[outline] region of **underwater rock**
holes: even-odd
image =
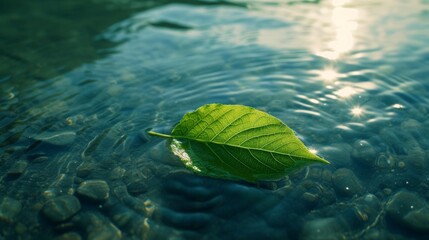
[[[43,213],[46,217],[52,221],[57,222],[63,221],[69,218],[79,211],[81,207],[79,200],[74,196],[69,195],[66,195],[58,197],[49,200],[46,202],[42,210]]]
[[[379,154],[374,162],[374,166],[379,170],[390,170],[395,168],[395,166],[397,159],[392,155],[388,153],[382,153],[380,154]]]
[[[145,239],[145,235],[147,235],[149,228],[148,218],[144,215],[134,210],[129,208],[121,203],[116,203],[106,207],[109,217],[115,225],[119,227],[123,231],[132,232],[141,239]]]
[[[138,195],[144,193],[148,190],[148,185],[143,181],[135,181],[137,182],[132,182],[128,184],[127,185],[127,189],[128,193],[129,193],[133,195]]]
[[[18,235],[22,235],[26,233],[28,229],[26,224],[25,226],[25,224],[21,222],[17,222],[15,225],[15,234]]]
[[[381,211],[381,201],[375,195],[370,193],[356,199],[355,200],[352,205],[352,208],[356,216],[359,220],[359,221],[366,222],[370,222],[376,219],[376,217]]]
[[[408,154],[405,158],[404,160],[410,164],[415,169],[423,171],[427,169],[427,166],[428,164],[426,160],[427,160],[427,155],[428,155],[422,148],[418,147],[414,147],[410,149],[409,148]]]
[[[76,232],[68,232],[66,233],[65,233],[55,238],[55,240],[80,240],[83,238]]]
[[[421,225],[414,227],[412,224],[416,223],[417,219],[419,219],[423,216],[427,217],[429,216],[427,210],[422,209],[419,213],[418,211],[423,208],[428,204],[417,194],[413,192],[404,191],[400,191],[391,197],[391,198],[386,205],[386,209],[387,217],[395,221],[396,222],[411,228],[415,228],[422,229]],[[426,228],[427,229],[429,225],[427,225]]]
[[[87,234],[85,239],[92,240],[103,240],[107,239],[111,240],[122,239],[122,232],[104,216],[97,212],[82,212],[72,217],[71,221],[84,230]]]
[[[367,141],[365,140],[357,140],[353,145],[352,156],[354,160],[361,164],[365,166],[371,166],[376,157],[376,152],[372,145]]]
[[[318,182],[317,180],[311,179],[307,179],[303,181],[295,187],[295,192],[302,191],[302,199],[301,203],[305,204],[305,207],[309,210],[315,208],[313,207],[318,207],[331,204],[333,202],[335,202],[335,194],[330,183],[331,183],[331,173],[330,175],[329,181],[323,182],[322,181]],[[327,170],[322,170],[320,179],[330,171]],[[312,174],[308,174],[309,178]],[[313,175],[315,169],[313,169]]]
[[[117,180],[121,178],[125,175],[126,171],[124,168],[120,167],[116,167],[110,172],[109,179],[112,180]]]
[[[28,166],[28,162],[24,160],[18,160],[18,161],[14,163],[7,173],[8,176],[11,177],[18,177],[24,173],[25,173],[26,170]]]
[[[308,216],[309,220],[303,224],[303,230],[300,234],[306,239],[359,239],[361,238],[351,236],[358,236],[362,230],[376,223],[378,218],[381,213],[381,202],[374,194],[367,194],[358,198],[354,198],[350,201],[344,202],[338,202],[335,204],[330,205],[325,208],[320,208],[316,211],[311,212]]]
[[[355,175],[351,170],[345,168],[341,168],[341,169],[336,170],[332,176],[332,181],[334,186],[335,192],[339,195],[351,197],[357,194],[361,194],[364,190],[358,179]]]
[[[405,134],[399,130],[401,130],[401,129],[390,127],[389,127],[382,129],[380,132],[381,141],[385,142],[395,154],[400,155],[405,155],[407,152],[403,142],[405,142],[409,140],[409,134]]]
[[[340,236],[343,230],[341,226],[340,226],[335,218],[329,217],[331,218],[324,218],[312,220],[305,223],[301,234],[301,238],[307,240],[330,239],[339,239]]]
[[[409,228],[418,231],[425,232],[429,232],[429,207],[427,206],[426,206],[419,209],[410,212],[404,216],[403,221]]]
[[[14,222],[15,218],[20,212],[22,208],[22,204],[19,201],[9,197],[3,197],[0,201],[0,221],[8,223],[10,223]]]
[[[54,145],[62,146],[71,144],[75,140],[76,136],[76,133],[71,131],[67,131],[65,132],[45,132],[37,135],[33,137],[33,139],[48,143]]]
[[[110,189],[107,183],[103,180],[89,180],[81,183],[77,189],[78,194],[91,200],[98,201],[103,201],[108,199],[109,195]]]
[[[81,177],[83,178],[88,176],[95,168],[95,164],[93,162],[89,161],[84,161],[77,167],[76,176]]]

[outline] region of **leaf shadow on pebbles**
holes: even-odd
[[[152,218],[159,223],[175,229],[179,229],[188,234],[187,239],[200,239],[204,235],[210,234],[213,238],[232,239],[285,239],[293,228],[290,224],[296,227],[298,223],[291,219],[298,218],[298,214],[306,211],[298,204],[293,205],[291,201],[297,200],[298,196],[289,195],[284,199],[274,192],[234,182],[212,179],[184,173],[173,173],[164,179],[162,186],[160,205]],[[277,221],[282,221],[276,224],[272,224]]]

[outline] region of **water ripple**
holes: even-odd
[[[179,238],[199,239],[207,233],[227,239],[248,238],[298,238],[305,221],[317,225],[313,218],[330,216],[329,220],[345,224],[366,216],[354,208],[367,199],[358,190],[356,198],[345,198],[333,181],[342,173],[352,171],[362,188],[386,202],[391,196],[384,192],[408,190],[427,191],[425,175],[418,172],[428,170],[426,159],[429,143],[427,138],[429,103],[427,76],[427,34],[420,8],[408,7],[393,20],[387,12],[405,5],[351,3],[340,6],[332,5],[334,1],[324,1],[317,4],[291,4],[295,2],[258,1],[230,4],[223,2],[195,1],[154,6],[108,28],[99,38],[119,43],[107,57],[89,62],[56,77],[27,86],[11,87],[11,80],[0,80],[8,86],[0,89],[0,183],[0,190],[24,201],[26,211],[38,207],[26,203],[33,201],[40,205],[46,200],[66,193],[71,195],[81,182],[90,179],[103,179],[110,184],[112,197],[103,206],[82,200],[85,205],[83,212],[55,230],[68,231],[67,227],[88,231],[85,221],[99,222],[130,235],[138,233],[153,239],[175,236]],[[146,130],[154,127],[168,132],[185,113],[211,102],[249,105],[268,112],[288,124],[311,149],[332,162],[331,166],[306,168],[280,183],[265,183],[278,191],[270,191],[239,183],[204,178],[181,172],[183,168],[169,152],[165,144],[146,135]],[[355,32],[342,32],[345,26],[332,21],[342,9],[351,16],[343,21],[361,29]],[[362,228],[371,227],[364,221],[360,225],[339,227],[349,234],[360,234]],[[381,36],[373,40],[374,34],[386,34],[404,30],[409,38]],[[358,212],[336,216],[339,210],[349,205]],[[353,42],[337,48],[331,43],[345,38]],[[246,228],[246,233],[237,233],[236,228]],[[392,21],[400,26],[381,24]],[[423,182],[411,186],[407,182]],[[424,4],[413,1],[412,6]]]

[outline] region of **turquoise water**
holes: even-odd
[[[429,122],[428,118],[429,104],[429,2],[425,0],[399,1],[327,1],[127,1],[2,1],[0,9],[0,239],[221,239],[424,239],[429,233]],[[313,165],[295,173],[280,181],[259,187],[243,183],[206,178],[188,172],[177,158],[170,154],[165,141],[146,135],[148,128],[167,133],[187,112],[212,102],[247,105],[266,111],[287,123],[307,146],[331,162],[329,166]]]

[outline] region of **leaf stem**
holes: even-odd
[[[172,138],[172,136],[170,135],[159,133],[151,131],[148,131],[148,133],[149,135],[154,136],[165,138]]]

